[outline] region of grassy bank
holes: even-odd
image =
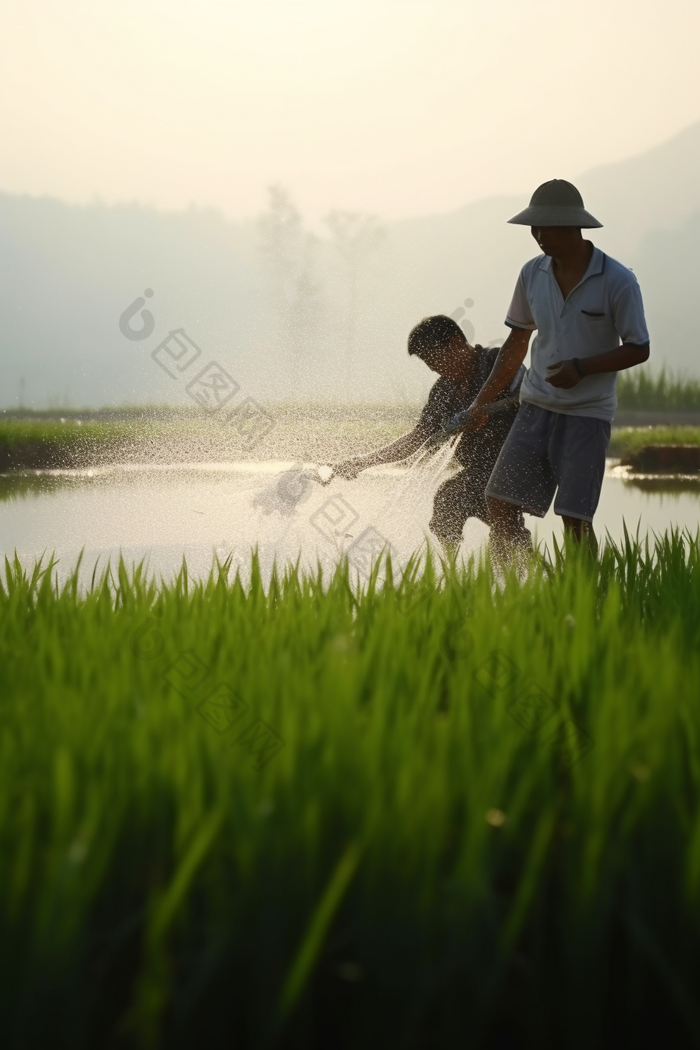
[[[265,592],[255,571],[249,590],[215,572],[205,585],[186,580],[158,588],[121,568],[80,597],[75,578],[58,591],[47,572],[8,565],[0,596],[0,846],[0,989],[3,1044],[12,1050],[216,1046],[319,1048],[583,1047],[617,1045],[695,1046],[700,1039],[697,987],[700,915],[700,547],[671,534],[652,551],[607,549],[597,565],[571,557],[553,573],[540,571],[496,590],[486,569],[418,583],[356,595],[343,569],[324,582],[287,573]]]
[[[221,419],[204,417],[195,413],[149,418],[114,420],[55,420],[21,419],[0,421],[0,471],[9,469],[82,466],[115,460],[130,462],[153,462],[230,460],[251,458],[327,462],[366,452],[398,437],[413,426],[418,414],[405,409],[369,409],[321,410],[317,407],[304,413],[285,407],[277,410],[273,427],[259,442],[249,443]],[[700,427],[690,426],[613,427],[609,456],[620,457],[649,445],[700,445]]]
[[[139,441],[151,441],[158,432],[157,426],[123,421],[82,420],[70,418],[59,420],[26,419],[0,419],[0,470],[82,466],[103,461],[134,442],[135,435],[140,433]]]
[[[392,406],[327,406],[311,405],[304,408],[282,405],[271,409],[261,419],[260,427],[217,413],[210,416],[198,410],[174,411],[169,415],[161,409],[152,415],[145,409],[139,417],[82,420],[66,417],[62,420],[30,418],[0,419],[0,471],[16,468],[67,467],[113,461],[150,463],[250,459],[297,460],[327,462],[368,451],[401,435],[414,425],[418,412]]]
[[[69,419],[63,421],[27,419],[0,420],[0,443],[9,448],[13,448],[30,443],[43,443],[61,447],[73,446],[80,443],[100,443],[132,435],[134,431],[134,424],[125,422],[86,421]]]
[[[627,427],[613,428],[608,453],[612,457],[620,457],[649,446],[688,445],[700,446],[700,427],[684,426],[650,426],[648,427]]]

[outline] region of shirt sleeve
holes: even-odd
[[[521,271],[515,289],[505,322],[506,326],[515,329],[533,331],[537,329],[537,325],[532,315],[525,288],[524,271]]]
[[[612,298],[612,315],[615,328],[622,342],[640,346],[648,344],[650,340],[644,312],[641,290],[634,274],[630,270],[629,277],[616,291]]]

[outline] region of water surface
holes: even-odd
[[[361,569],[371,551],[388,542],[400,562],[424,545],[434,490],[446,475],[446,456],[440,455],[422,468],[384,467],[366,471],[351,483],[335,478],[327,487],[307,481],[299,488],[290,487],[292,463],[250,462],[161,466],[110,466],[86,470],[30,472],[0,476],[0,553],[19,556],[25,564],[52,551],[59,559],[59,575],[69,571],[83,548],[86,572],[122,554],[129,564],[145,558],[150,571],[170,577],[185,560],[194,575],[207,574],[215,556],[246,568],[252,548],[257,546],[266,572],[275,558],[282,563],[299,558],[302,567],[331,566],[347,551]],[[700,524],[700,479],[645,478],[632,480],[610,462],[595,525],[598,536],[621,540],[625,521],[630,531],[651,536],[676,525],[695,532]],[[536,539],[548,542],[562,532],[560,520],[551,511],[545,519],[525,518]],[[463,553],[479,552],[489,535],[485,525],[470,519],[464,531]]]

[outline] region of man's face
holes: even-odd
[[[468,368],[468,361],[465,351],[468,345],[466,338],[461,334],[455,334],[452,340],[443,348],[433,351],[423,356],[424,363],[433,371],[454,381],[459,381],[464,377]]]
[[[581,239],[581,230],[577,227],[561,227],[531,227],[532,235],[545,255],[556,257],[568,254],[571,250]]]

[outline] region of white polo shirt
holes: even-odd
[[[614,350],[622,342],[645,346],[649,341],[640,288],[633,272],[595,247],[589,265],[581,280],[564,300],[552,270],[553,258],[541,255],[527,262],[522,268],[505,323],[512,328],[537,332],[531,351],[531,364],[522,383],[521,400],[552,411],[613,421],[617,403],[616,392],[617,372],[600,373],[585,377],[575,387],[568,389],[556,388],[546,381],[546,370],[549,365],[577,357],[585,370],[585,358]]]

